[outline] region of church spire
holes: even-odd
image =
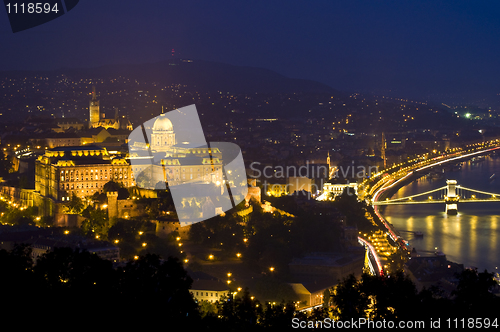
[[[92,128],[97,127],[101,118],[101,115],[99,105],[99,100],[97,99],[95,86],[92,86],[92,98],[90,102],[89,109],[89,127]]]
[[[332,172],[331,165],[330,155],[329,150],[327,156],[328,172],[328,179],[330,179],[331,173]]]

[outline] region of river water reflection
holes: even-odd
[[[410,245],[423,255],[431,255],[437,250],[443,252],[449,260],[459,263],[463,263],[466,267],[476,267],[481,271],[485,269],[491,272],[500,272],[500,202],[488,202],[484,203],[463,203],[458,205],[458,216],[445,215],[445,204],[392,205],[379,209],[387,221],[393,224],[403,238],[409,241]],[[392,198],[413,195],[445,186],[447,178],[457,180],[458,185],[487,192],[500,194],[500,158],[494,158],[489,156],[479,162],[468,161],[462,163],[462,169],[457,171],[446,171],[443,177],[438,179],[429,176],[423,177],[400,189]],[[420,231],[425,235],[420,238],[414,235],[414,231]],[[495,173],[494,179],[489,178]]]

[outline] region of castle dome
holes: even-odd
[[[155,121],[153,126],[153,130],[156,131],[173,131],[173,127],[171,121],[164,115],[166,114],[161,114]]]

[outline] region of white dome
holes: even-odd
[[[164,115],[166,114],[161,114],[156,120],[154,123],[153,128],[154,131],[172,131],[173,129],[173,127],[171,121]]]

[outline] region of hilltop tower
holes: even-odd
[[[92,94],[92,98],[90,102],[89,111],[89,127],[92,128],[97,127],[100,121],[100,114],[99,101],[97,98],[96,93],[95,86],[93,86]]]
[[[386,166],[386,145],[385,134],[386,133],[382,132],[381,147],[381,157],[383,161],[383,167],[385,170]]]
[[[330,179],[331,171],[331,163],[329,151],[328,152],[327,157],[328,173],[328,179]]]

